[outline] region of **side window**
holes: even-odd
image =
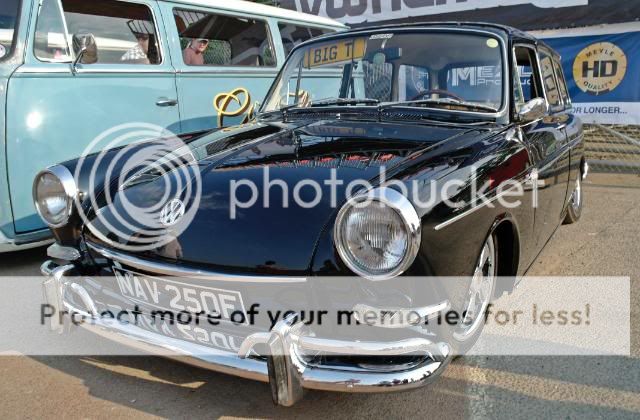
[[[315,37],[334,32],[333,30],[327,29],[321,29],[301,26],[280,22],[278,26],[284,49],[285,56],[287,56],[296,45]]]
[[[266,21],[222,15],[190,10],[174,9],[174,17],[183,53],[184,64],[191,66],[207,65],[212,66],[232,66],[275,67],[276,61],[268,28]]]
[[[549,54],[543,51],[540,51],[540,58],[541,72],[549,104],[552,108],[556,108],[562,106],[559,90],[556,81],[553,68],[553,61]]]
[[[157,33],[151,10],[144,5],[113,0],[62,0],[64,15],[69,33],[72,39],[73,54],[77,54],[81,48],[82,40],[89,38],[88,42],[84,41],[87,50],[81,61],[84,64],[102,63],[107,64],[147,64],[156,65],[162,62]]]
[[[570,107],[571,101],[568,93],[568,89],[566,84],[566,80],[561,65],[558,61],[554,59],[553,64],[558,83],[559,92],[565,107]]]
[[[538,75],[536,64],[536,57],[533,49],[526,47],[517,47],[514,52],[518,74],[516,79],[514,76],[514,95],[517,107],[532,99],[539,97],[543,97],[542,89]]]
[[[34,53],[37,58],[42,61],[55,62],[69,62],[71,58],[68,45],[67,36],[64,26],[63,17],[58,0],[44,0],[39,10],[36,27],[34,46]]]

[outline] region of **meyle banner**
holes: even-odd
[[[587,28],[577,30],[549,31],[534,33],[561,54],[563,67],[575,111],[586,123],[619,124],[627,124],[640,125],[640,22],[635,24],[606,26],[591,31]],[[603,33],[609,28],[625,27],[635,26],[635,31],[612,33]]]
[[[332,18],[350,25],[377,24],[382,21],[390,23],[399,21],[406,22],[437,20],[474,21],[484,21],[505,24],[525,30],[586,26],[608,23],[618,23],[631,21],[640,16],[640,1],[636,0],[280,0],[280,5],[286,8],[303,12]]]

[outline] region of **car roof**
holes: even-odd
[[[497,35],[504,35],[514,41],[528,43],[545,47],[555,55],[559,57],[558,53],[552,48],[541,40],[531,35],[516,28],[505,25],[484,22],[450,21],[445,21],[439,22],[417,22],[381,25],[361,26],[345,31],[337,33],[323,35],[306,41],[296,46],[296,49],[309,43],[312,43],[319,39],[328,38],[332,38],[338,36],[342,36],[370,31],[380,31],[398,29],[437,29],[441,28],[446,29],[455,28],[475,30],[484,30],[495,33]]]
[[[268,17],[272,17],[303,22],[314,25],[329,26],[339,28],[347,28],[347,26],[337,21],[332,19],[290,10],[242,0],[171,0],[171,2],[177,4],[211,8],[218,9],[224,12],[237,12]]]
[[[488,30],[492,32],[500,32],[505,33],[509,36],[520,38],[534,42],[538,41],[536,38],[516,28],[505,25],[483,22],[457,21],[431,21],[427,22],[421,22],[401,23],[382,25],[361,26],[353,29],[348,32],[366,29],[374,30],[383,29],[406,28],[437,28],[439,27],[446,28],[481,29]]]

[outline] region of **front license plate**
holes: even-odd
[[[247,318],[245,309],[240,292],[196,285],[176,280],[150,276],[114,266],[113,271],[121,294],[132,301],[165,310],[172,311],[176,315],[181,312],[187,312],[194,314],[215,315],[221,321],[229,321],[238,324],[247,324]]]

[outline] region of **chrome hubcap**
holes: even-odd
[[[480,328],[484,318],[484,313],[491,299],[495,281],[495,244],[491,235],[485,243],[478,261],[471,281],[463,315],[463,319],[460,325],[453,335],[457,340],[462,341],[470,337]]]
[[[572,205],[574,211],[578,212],[580,210],[582,197],[581,190],[581,178],[582,177],[578,176],[573,194],[572,195],[571,205]]]

